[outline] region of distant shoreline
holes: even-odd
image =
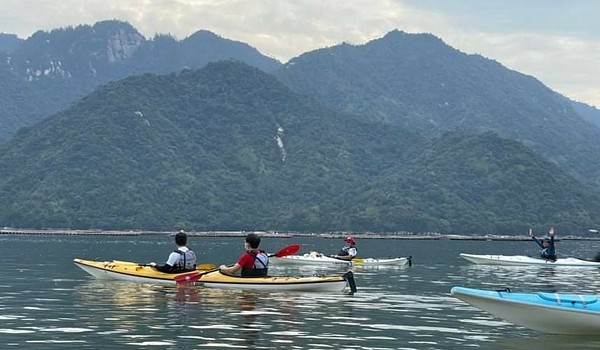
[[[190,231],[186,232],[189,236],[206,237],[242,237],[251,232],[256,233],[263,237],[276,238],[307,237],[318,237],[328,239],[340,239],[350,234],[354,236],[358,239],[387,239],[410,240],[448,240],[493,241],[527,241],[532,239],[526,235],[491,235],[493,234],[479,235],[443,234],[431,233],[420,234],[406,233],[346,233],[342,232],[330,233],[312,233],[290,232],[258,231]],[[6,227],[0,230],[0,235],[41,235],[64,236],[141,236],[164,235],[173,235],[177,231],[154,231],[132,230],[101,230],[97,229],[83,230],[61,229],[32,229],[10,228]],[[564,236],[558,236],[556,240],[579,240],[600,241],[600,235],[594,236],[581,236],[568,235]]]

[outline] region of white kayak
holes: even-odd
[[[355,258],[350,261],[334,258],[315,252],[302,255],[290,255],[282,257],[271,257],[269,261],[273,265],[309,265],[332,266],[400,266],[411,265],[412,257],[380,258]]]
[[[600,262],[580,259],[570,257],[568,258],[560,258],[555,261],[520,255],[480,255],[460,253],[461,257],[476,264],[513,266],[530,266],[534,265],[541,266],[556,266],[579,267],[600,267]]]
[[[600,302],[597,295],[550,293],[541,292],[535,293],[514,293],[507,289],[498,291],[482,290],[456,286],[451,289],[451,294],[455,297],[487,312],[517,325],[543,332],[557,334],[583,334],[596,335],[600,333]]]

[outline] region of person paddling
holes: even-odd
[[[187,247],[187,234],[181,229],[175,236],[175,242],[177,249],[170,253],[166,263],[163,265],[158,265],[153,262],[149,264],[159,271],[167,273],[178,273],[190,271],[194,271],[196,268],[196,253]]]
[[[357,253],[356,245],[356,241],[354,237],[349,236],[344,239],[346,245],[340,249],[340,250],[337,255],[332,255],[331,257],[343,260],[351,260],[356,257]]]
[[[269,257],[263,250],[259,249],[261,239],[255,233],[251,233],[246,236],[244,246],[245,251],[238,260],[235,265],[231,266],[222,265],[218,268],[223,274],[234,275],[241,269],[241,277],[252,277],[267,276],[268,272]]]
[[[557,257],[556,254],[554,241],[555,235],[554,227],[550,227],[548,234],[549,235],[540,239],[536,238],[533,234],[532,228],[529,228],[529,234],[532,238],[542,249],[540,255],[542,259],[548,259],[546,260],[556,261]]]

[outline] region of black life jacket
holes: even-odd
[[[241,276],[244,277],[258,277],[267,276],[269,259],[267,254],[262,250],[257,254],[254,251],[246,253],[250,254],[254,259],[254,263],[252,268],[242,267]]]

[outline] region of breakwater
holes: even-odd
[[[341,239],[349,235],[355,236],[358,239],[375,239],[422,240],[453,240],[476,241],[527,241],[532,239],[526,235],[496,235],[492,234],[474,235],[427,233],[363,233],[341,232],[316,233],[294,232],[261,231],[187,231],[188,236],[223,237],[242,237],[251,232],[255,233],[263,237],[276,238],[307,237],[319,237],[327,239]],[[48,228],[39,229],[17,228],[3,227],[0,231],[0,235],[44,235],[77,236],[137,236],[160,235],[174,235],[177,231],[120,230],[85,229],[83,230],[74,229]],[[557,236],[556,240],[579,240],[600,241],[600,234],[593,234],[590,233],[581,235],[573,235]]]

